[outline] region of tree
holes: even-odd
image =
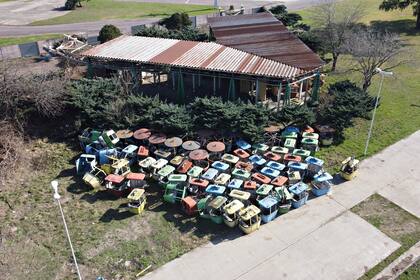
[[[347,34],[347,42],[344,47],[345,52],[351,54],[355,61],[355,64],[352,69],[353,70],[361,73],[363,77],[363,90],[367,90],[371,83],[372,78],[377,74],[376,68],[383,68],[383,70],[389,70],[401,64],[401,61],[395,60],[395,57],[401,52],[402,48],[401,42],[398,35],[386,32],[380,32],[371,28],[358,28]]]
[[[313,50],[313,51],[322,55],[324,50],[323,47],[323,42],[321,38],[317,35],[317,33],[310,30],[308,31],[298,32],[297,35],[302,42],[306,44],[309,48]]]
[[[82,6],[81,2],[84,1],[88,2],[90,0],[67,0],[64,7],[67,10],[72,10],[76,9],[76,5],[78,7],[82,7]]]
[[[311,15],[317,29],[316,32],[323,43],[323,49],[325,53],[331,53],[333,58],[331,71],[335,71],[337,66],[338,59],[343,50],[343,46],[346,41],[346,35],[348,31],[354,28],[359,20],[363,15],[363,10],[360,2],[356,3],[352,2],[347,4],[344,4],[348,2],[343,2],[337,3],[333,0],[325,0],[322,4],[316,7]]]
[[[115,26],[113,25],[104,25],[100,31],[99,33],[98,40],[99,41],[102,43],[109,41],[118,37],[122,35],[121,31]]]
[[[67,0],[65,3],[64,9],[65,8],[67,10],[74,10],[76,8],[77,0]]]
[[[420,0],[383,0],[379,7],[381,9],[387,11],[398,9],[402,10],[410,6],[412,6],[413,10],[413,16],[416,16],[416,29],[420,29]]]
[[[170,16],[162,19],[159,21],[159,25],[164,25],[167,29],[172,30],[179,30],[185,27],[191,26],[192,23],[187,13],[175,13]]]

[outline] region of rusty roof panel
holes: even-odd
[[[222,46],[218,44],[214,43],[199,43],[193,48],[184,50],[184,54],[177,60],[174,63],[174,64],[186,66],[197,67],[201,67],[205,63],[208,58],[219,52]]]
[[[101,45],[95,47],[82,53],[86,57],[119,61],[125,61],[164,65],[221,72],[273,77],[278,78],[291,78],[303,74],[305,71],[299,68],[287,65],[283,63],[265,58],[236,49],[228,47],[212,42],[197,42],[167,39],[123,35],[118,38]]]
[[[316,69],[325,64],[316,53],[315,53],[273,16],[269,13],[257,13],[259,14],[229,16],[225,16],[209,18],[208,22],[211,28],[217,43],[270,59],[309,71]]]
[[[198,44],[198,42],[188,41],[178,41],[177,43],[168,48],[157,55],[150,59],[150,62],[161,63],[173,63],[178,59],[185,53],[185,49],[190,49],[194,47]]]

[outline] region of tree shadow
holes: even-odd
[[[69,11],[63,6],[61,7],[56,7],[51,10],[53,11]]]
[[[416,23],[414,19],[401,19],[403,20],[387,21],[378,20],[372,21],[370,22],[372,27],[379,30],[384,31],[395,33],[402,35],[413,36],[420,35],[420,30],[416,29]]]
[[[98,201],[115,201],[120,199],[121,198],[117,197],[108,191],[106,190],[98,190],[100,191],[86,193],[83,195],[82,195],[80,199],[84,200],[91,204],[93,204]]]
[[[120,206],[119,208],[115,209],[112,208],[107,210],[101,217],[99,220],[100,221],[106,223],[108,223],[114,220],[117,221],[123,220],[130,217],[137,215],[133,213],[128,211]]]

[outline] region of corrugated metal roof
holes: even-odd
[[[270,59],[289,65],[309,71],[318,68],[324,64],[317,54],[315,53],[290,31],[269,12],[262,13],[232,16],[223,16],[208,18],[208,22],[215,37],[217,43]]]
[[[127,36],[123,35],[115,39],[95,47],[82,53],[83,56],[94,58],[135,62],[164,65],[206,70],[211,71],[281,78],[291,78],[303,74],[305,71],[297,67],[290,66],[276,61],[265,58],[236,49],[212,42],[197,42],[157,38],[134,36]]]

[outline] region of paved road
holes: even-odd
[[[211,280],[230,279],[250,280],[255,279],[332,279],[353,280],[358,278],[398,248],[400,245],[361,218],[348,210],[374,193],[378,192],[408,211],[420,217],[420,160],[418,156],[420,152],[420,130],[409,137],[391,146],[380,153],[362,162],[359,175],[355,180],[335,185],[331,195],[312,200],[306,205],[278,218],[269,224],[262,226],[260,230],[248,236],[233,236],[222,242],[208,244],[192,251],[148,274],[141,279],[153,280],[168,279],[182,279],[186,280],[207,279]],[[393,187],[398,188],[393,192],[385,190]]]
[[[0,25],[0,37],[13,36],[20,36],[37,34],[56,33],[87,32],[92,35],[97,35],[102,26],[106,24],[113,24],[119,27],[124,32],[128,33],[133,25],[147,24],[155,21],[158,19],[127,20],[106,20],[94,22],[77,23],[56,25],[40,26],[12,25]],[[317,4],[323,0],[284,0],[280,2],[286,3],[290,10],[295,10],[300,9]],[[277,3],[277,1],[253,0],[247,0],[243,1],[239,0],[221,0],[222,4],[230,2],[234,2],[235,6],[240,6],[239,2],[244,2],[248,7],[253,5],[258,6],[268,3]],[[3,16],[5,15],[9,15],[9,8],[4,8],[6,3],[13,3],[11,2],[6,2],[4,3],[0,3],[0,21],[3,17],[6,19],[11,20],[11,16]],[[209,0],[191,0],[189,1],[199,4],[208,4]],[[185,0],[161,0],[159,1],[172,3],[181,2],[185,2]],[[133,0],[136,1],[146,1],[157,2],[151,0]],[[53,1],[51,0],[40,0],[43,1]],[[22,2],[26,0],[18,0]]]
[[[0,3],[0,24],[9,25],[21,25],[28,24],[35,21],[47,19],[60,16],[65,14],[69,12],[62,9],[66,1],[67,0],[15,0],[13,1],[8,1]]]

